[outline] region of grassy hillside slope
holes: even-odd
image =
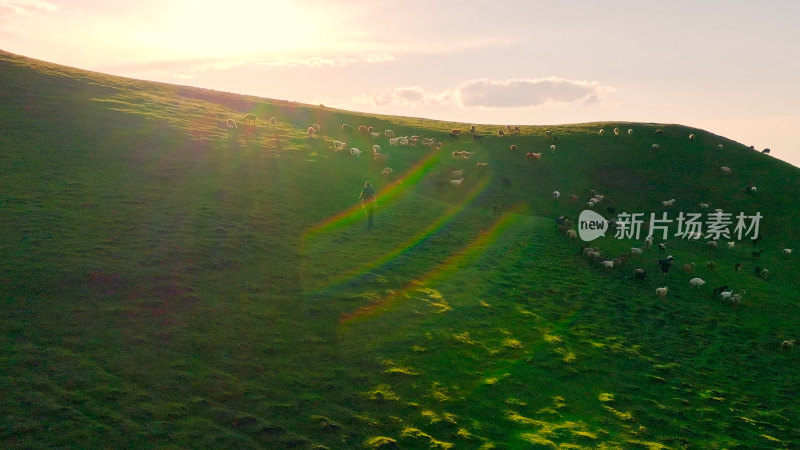
[[[113,77],[0,53],[0,224],[4,233],[0,245],[0,440],[4,447],[469,448],[705,448],[800,447],[798,350],[781,351],[781,341],[800,337],[800,259],[781,255],[782,248],[800,249],[800,169],[706,131],[671,124],[599,123],[547,127],[560,139],[553,153],[543,127],[522,125],[520,135],[499,137],[496,126],[476,125],[483,141],[447,136],[452,128],[470,129],[468,124],[352,113],[328,108]],[[700,201],[729,212],[761,213],[761,243],[738,242],[732,250],[669,236],[668,251],[677,261],[666,277],[657,273],[656,261],[666,255],[653,248],[609,272],[581,256],[580,243],[555,231],[554,216],[578,217],[593,189],[605,196],[597,211],[662,213],[661,200],[677,199],[669,214],[698,211]],[[342,123],[438,139],[444,148],[390,146],[387,138],[342,133]],[[375,229],[369,233],[356,198],[365,180],[373,180],[379,193]],[[609,258],[643,242],[609,237],[594,241]],[[710,291],[725,284],[745,294],[741,304],[724,303]],[[334,139],[366,152],[359,159],[332,150]],[[391,157],[388,163],[371,161],[366,153],[376,143]],[[258,115],[255,131],[240,126],[246,112]],[[700,289],[690,288],[688,280],[698,275],[709,282]],[[634,266],[649,270],[645,281],[632,280]],[[450,184],[452,170],[464,170],[462,185]],[[656,299],[654,288],[669,285],[667,299]],[[756,265],[770,269],[766,281],[754,275]],[[453,159],[452,151],[475,152],[469,159]],[[306,136],[312,123],[320,124],[320,135]],[[691,261],[697,265],[692,275],[679,269]],[[230,117],[240,122],[234,133],[225,124]],[[543,153],[540,161],[525,157],[528,152]]]

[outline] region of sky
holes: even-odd
[[[543,125],[607,121],[675,123],[700,128],[762,150],[769,147],[773,156],[800,167],[800,2],[793,0],[635,0],[421,1],[403,0],[238,0],[229,3],[216,0],[138,0],[132,3],[103,0],[0,0],[0,49],[32,58],[104,73],[366,112],[485,124]]]

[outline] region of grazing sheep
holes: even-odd
[[[634,247],[635,248],[631,248],[631,254],[634,255],[640,255],[643,253],[643,249]]]
[[[658,144],[652,144],[651,149],[655,151],[659,150],[660,149],[660,145]]]
[[[512,151],[518,150],[517,149],[517,145],[510,145],[509,149]]]
[[[735,246],[735,241],[729,241],[727,244],[727,248],[729,249],[733,249]]]
[[[669,270],[671,267],[673,260],[671,256],[666,259],[659,259],[658,261],[658,265],[662,273],[662,275],[666,275]]]
[[[731,169],[729,168],[730,167],[724,166],[720,168],[723,175],[727,175],[731,174]]]
[[[796,342],[796,340],[784,340],[781,344],[780,346],[782,351],[789,351],[793,350],[793,348]]]
[[[752,256],[754,259],[758,259],[764,251],[763,249],[755,251],[752,252]]]
[[[633,129],[628,129],[627,131],[628,135],[632,135],[633,133]]]
[[[452,178],[462,178],[464,173],[464,171],[462,170],[452,170],[450,174]]]
[[[782,250],[783,255],[786,257],[790,257],[792,254],[793,250],[790,248],[786,248]]]
[[[347,124],[342,124],[341,127],[342,132],[347,133],[349,134],[353,132],[353,129],[351,125]]]
[[[616,128],[616,126],[613,130],[613,132],[615,135],[619,135],[619,128]]]
[[[556,150],[556,146],[557,145],[553,144],[549,147],[551,152],[554,152]]]
[[[757,192],[757,187],[755,186],[750,186],[748,190],[749,193],[753,194]]]
[[[604,269],[609,270],[614,268],[614,261],[609,260],[605,260],[601,262],[601,265]]]
[[[733,294],[733,290],[728,290],[730,291],[723,291],[719,292],[719,296],[724,300],[726,300],[730,299]]]
[[[667,243],[665,242],[663,242],[658,244],[659,250],[663,252],[665,251],[667,247]]]
[[[238,127],[234,119],[227,119],[226,124],[229,129],[237,129]]]
[[[315,133],[319,133],[321,130],[321,128],[319,124],[315,123],[311,125],[313,128]]]
[[[577,232],[573,229],[571,229],[567,231],[567,236],[571,239],[575,239],[577,236]]]
[[[366,135],[368,132],[367,126],[363,125],[359,125],[358,128],[359,133]]]
[[[351,148],[350,151],[351,155],[356,158],[358,158],[362,153],[363,152],[356,148]]]
[[[517,135],[521,134],[521,128],[520,130],[519,126],[515,126],[513,130],[515,132],[513,133]]]
[[[717,148],[719,149],[723,149],[723,147],[724,149],[723,144],[718,144]]]
[[[554,200],[558,200],[560,197],[560,192],[558,191],[554,191],[552,194]]]
[[[315,135],[315,129],[311,126],[310,125],[307,129],[307,136],[311,137]]]
[[[388,161],[389,158],[387,154],[375,152],[373,154],[373,160],[378,161]]]
[[[768,154],[770,153],[770,149],[768,148],[764,148],[766,149],[762,150],[763,155],[764,154]]]
[[[476,162],[476,167],[488,167],[488,162],[478,162],[477,164]]]
[[[699,207],[702,209],[708,209],[710,207],[709,203],[699,203]]]
[[[745,291],[741,291],[743,292],[731,295],[728,299],[732,304],[737,304],[741,303],[741,301],[744,295]]]
[[[250,125],[255,127],[256,123],[257,117],[255,114],[249,113],[244,116],[243,120],[243,124],[246,126]]]
[[[713,240],[706,242],[707,247],[714,249],[716,249],[718,246],[718,241]]]
[[[598,132],[598,135],[601,136],[604,134],[604,129],[601,128]]]
[[[660,288],[656,288],[656,294],[659,299],[664,299],[667,295],[668,291],[668,287],[658,287]]]
[[[380,136],[380,134],[376,132],[371,132],[370,134],[371,138],[376,139]]]
[[[452,157],[456,159],[469,159],[474,153],[475,152],[459,151],[456,151],[452,152]]]
[[[451,184],[453,186],[459,186],[462,184],[463,178],[462,176],[462,178],[449,180]]]
[[[390,138],[396,137],[394,135],[394,134],[393,130],[388,130],[388,129],[384,131],[384,133],[385,137]]]
[[[686,273],[693,273],[695,269],[695,263],[693,262],[689,263],[682,266],[682,270]]]
[[[336,140],[335,139],[333,143],[334,147],[334,151],[341,151],[345,149],[347,144],[344,142]],[[351,152],[352,154],[352,150],[351,148]]]
[[[673,199],[668,200],[666,201],[662,201],[663,206],[666,207],[670,207],[674,205],[675,201],[674,197]]]
[[[385,167],[382,171],[381,174],[388,177],[389,176],[393,173],[393,169],[389,167]]]
[[[768,269],[764,268],[756,267],[756,276],[761,278],[765,281],[769,275],[770,271]]]
[[[695,139],[695,135],[693,134],[689,134],[689,140],[690,142],[694,142]]]
[[[578,196],[576,195],[571,195],[570,198],[570,203],[577,203],[579,200]]]
[[[374,144],[372,147],[373,153],[377,153],[381,151],[381,149],[380,145]]]
[[[645,238],[645,241],[647,248],[652,248],[653,243],[654,241],[652,236]]]
[[[723,292],[728,290],[730,288],[726,285],[724,285],[713,289],[713,294],[715,295],[719,295]]]
[[[526,153],[526,157],[537,160],[541,159],[541,153],[534,153],[528,152],[530,153]]]
[[[390,146],[398,146],[400,138],[398,137],[394,138],[390,138],[389,141]]]
[[[644,280],[646,277],[646,273],[645,269],[641,268],[637,268],[633,270],[634,278],[637,280]]]
[[[504,137],[505,136],[505,132],[502,130],[498,130],[498,134],[500,137]]]
[[[450,134],[457,136],[463,131],[460,129],[452,129],[450,132]]]
[[[655,132],[655,135],[661,135],[663,134],[663,130],[659,129],[658,128]]]
[[[273,116],[269,118],[270,125],[274,127],[276,123],[276,118]]]
[[[700,287],[706,283],[706,281],[705,281],[700,278],[692,278],[689,282],[692,287],[695,287],[699,289]]]

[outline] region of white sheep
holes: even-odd
[[[462,178],[450,180],[451,185],[455,186],[459,186],[462,184],[463,178],[462,176]]]
[[[270,117],[269,121],[271,125],[271,126],[275,126],[276,122],[276,118],[273,116],[274,117]]]
[[[785,351],[789,351],[793,349],[794,345],[796,342],[796,340],[784,340],[781,344],[781,350]]]
[[[708,209],[710,207],[709,203],[699,203],[699,207],[702,209]]]
[[[654,150],[658,150],[660,149],[660,145],[658,144],[652,144],[651,149]]]
[[[640,255],[643,253],[643,249],[634,247],[635,248],[631,248],[631,254],[634,255]]]
[[[632,135],[633,133],[633,129],[628,129],[627,133],[629,134],[627,135]]]
[[[693,134],[689,134],[689,140],[690,142],[694,142],[695,139],[695,135]]]
[[[613,132],[615,135],[619,135],[619,128],[616,128],[616,126],[613,130]]]
[[[567,236],[571,239],[575,239],[577,236],[577,232],[573,229],[571,229],[567,231]]]
[[[598,132],[598,135],[601,136],[604,134],[604,129],[601,128]]]
[[[554,200],[558,200],[560,197],[560,192],[558,191],[554,191],[552,194]]]
[[[609,270],[614,268],[614,261],[610,260],[605,260],[601,262],[601,266],[605,269]]]
[[[381,174],[388,177],[389,176],[393,173],[393,169],[389,167],[385,167],[382,171]]]
[[[783,255],[786,257],[790,257],[792,254],[793,250],[790,248],[786,248],[782,250]]]
[[[717,148],[719,149],[723,149],[723,144],[718,144]]]
[[[376,132],[370,132],[370,134],[371,138],[376,139],[380,136],[380,134]]]
[[[705,243],[710,248],[716,249],[718,246],[718,242],[714,240],[711,240]]]
[[[727,175],[731,174],[731,170],[730,168],[726,166],[722,166],[721,169],[721,171],[723,175]]]
[[[462,178],[464,173],[464,171],[462,170],[452,170],[450,174],[454,179],[457,178]]]
[[[733,249],[735,246],[735,241],[729,241],[727,244],[727,248],[729,249]]]
[[[383,153],[374,152],[373,155],[373,160],[380,161],[386,161],[389,159],[388,155],[387,155]]]
[[[389,138],[393,138],[394,137],[394,133],[393,130],[385,130],[384,133],[385,137]]]
[[[652,247],[654,240],[652,236],[648,237],[647,237],[645,241],[647,246],[647,248],[652,248]]]
[[[231,129],[237,129],[238,127],[234,119],[227,119],[226,123],[228,128]]]
[[[659,299],[661,299],[665,298],[668,292],[668,287],[658,287],[660,288],[656,288],[656,294]]]
[[[555,144],[551,144],[553,145],[549,145],[551,146],[549,147],[551,152],[554,152],[556,150],[556,146]]]
[[[356,158],[358,158],[362,153],[362,151],[356,148],[351,148],[350,151],[351,155]]]
[[[692,278],[689,282],[692,287],[695,287],[699,289],[700,287],[706,283],[706,281],[705,281],[700,278]]]
[[[313,126],[309,126],[307,129],[307,136],[314,136],[315,134],[315,130]]]
[[[756,193],[757,191],[757,187],[755,186],[751,186],[749,190],[751,194],[752,193]]]
[[[381,146],[376,144],[372,146],[373,153],[379,153],[381,150]]]
[[[670,207],[674,205],[675,200],[674,198],[666,201],[662,201],[663,206],[666,207]]]
[[[476,162],[476,167],[488,167],[489,162],[478,162],[477,164]]]
[[[313,128],[315,133],[319,133],[321,129],[320,125],[316,123],[314,123],[313,125],[312,123],[312,128]]]
[[[399,142],[399,138],[390,138],[389,141],[390,146],[397,146]]]
[[[334,147],[334,151],[341,151],[345,149],[347,144],[344,142],[336,140],[335,139],[333,143]],[[352,154],[352,150],[351,148],[351,152]]]

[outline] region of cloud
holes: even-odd
[[[458,97],[462,106],[469,107],[484,107],[505,108],[538,106],[550,103],[569,103],[582,102],[586,104],[592,104],[601,102],[603,97],[614,90],[610,87],[602,86],[597,82],[568,80],[556,77],[535,79],[514,79],[502,81],[485,79],[468,81],[457,88]]]
[[[3,10],[9,10],[16,14],[23,15],[32,15],[34,12],[43,10],[48,11],[53,11],[57,9],[54,4],[41,0],[0,0],[0,14],[2,14]]]
[[[380,90],[374,92],[370,94],[362,94],[354,97],[353,102],[357,104],[367,104],[380,107],[385,106],[401,105],[410,106],[422,104],[451,104],[453,101],[453,93],[448,91],[437,94],[428,94],[421,86],[402,86],[396,88]]]
[[[467,107],[509,108],[534,107],[547,104],[570,103],[581,103],[588,105],[602,103],[605,96],[613,92],[613,88],[601,85],[597,82],[577,81],[554,77],[534,79],[491,80],[483,79],[468,81],[454,88],[438,93],[429,93],[421,86],[406,86],[376,91],[370,94],[360,94],[352,100],[359,104],[369,104],[380,107],[398,105],[408,106],[423,105],[450,105]]]

